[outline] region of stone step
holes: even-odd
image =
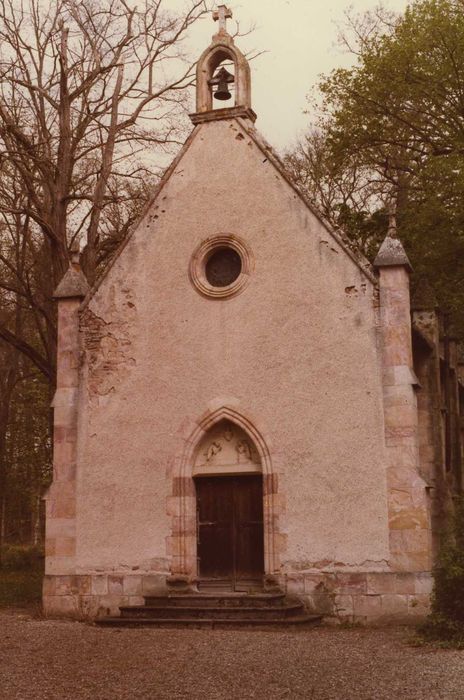
[[[242,579],[234,582],[234,581],[226,579],[207,579],[203,578],[198,581],[198,591],[206,593],[213,593],[218,592],[222,593],[233,592],[256,593],[264,593],[263,582],[259,579],[249,579],[251,580]]]
[[[245,607],[231,606],[227,607],[221,606],[209,606],[201,607],[197,605],[177,607],[147,605],[143,606],[120,606],[121,618],[170,619],[182,618],[233,619],[246,619],[261,620],[266,619],[283,620],[289,617],[295,617],[304,613],[304,605],[298,602],[275,606]]]
[[[188,594],[176,594],[160,596],[144,596],[145,604],[149,606],[158,606],[174,608],[179,607],[239,607],[243,608],[250,607],[262,607],[279,606],[289,602],[296,602],[287,598],[284,593],[272,593],[250,594],[239,592],[241,593],[211,594],[202,593]]]
[[[159,628],[192,628],[227,629],[248,628],[253,629],[284,628],[288,629],[291,625],[306,629],[320,624],[323,616],[315,615],[300,615],[293,617],[289,617],[282,620],[244,618],[246,619],[210,618],[193,618],[189,617],[177,618],[164,618],[160,619],[131,617],[109,617],[96,620],[97,625],[107,627],[134,627],[147,626]]]
[[[131,626],[146,625],[160,627],[210,627],[218,628],[225,627],[262,626],[315,625],[322,619],[320,615],[312,615],[307,613],[301,600],[297,598],[285,596],[283,592],[251,594],[231,592],[211,594],[200,593],[194,594],[177,593],[161,596],[145,596],[145,605],[120,606],[120,617],[101,618],[96,623],[105,626]]]

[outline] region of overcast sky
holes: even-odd
[[[321,74],[352,61],[336,44],[338,31],[336,23],[343,22],[344,11],[351,5],[358,12],[374,8],[379,4],[378,0],[324,0],[243,0],[239,2],[224,3],[233,10],[233,21],[238,20],[242,29],[255,24],[256,28],[252,35],[238,40],[237,44],[244,52],[253,49],[267,52],[252,62],[252,91],[253,107],[258,116],[256,126],[271,143],[280,150],[290,145],[298,132],[303,130],[309,119],[302,113],[306,107],[306,96]],[[193,29],[191,41],[193,52],[199,54],[209,43],[217,25],[211,19],[206,19]],[[407,0],[385,0],[383,4],[391,10],[401,11],[407,6]]]

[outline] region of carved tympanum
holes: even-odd
[[[261,462],[259,454],[252,441],[241,428],[228,421],[222,421],[210,430],[201,441],[196,454],[194,469],[195,475],[220,473],[224,474],[237,473],[261,473]]]

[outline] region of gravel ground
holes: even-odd
[[[354,700],[393,698],[404,700],[464,699],[464,652],[410,647],[406,642],[412,631],[403,629],[353,629],[319,628],[305,631],[239,630],[230,631],[131,629],[102,629],[83,623],[37,619],[24,612],[0,612],[0,699],[5,700],[107,700],[183,698],[209,700],[254,698],[265,699],[290,698]]]

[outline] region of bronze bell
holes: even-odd
[[[230,73],[223,67],[221,67],[213,78],[209,81],[209,85],[213,86],[218,85],[217,89],[212,95],[217,99],[223,101],[229,100],[232,96],[228,88],[228,83],[234,82],[234,76]]]

